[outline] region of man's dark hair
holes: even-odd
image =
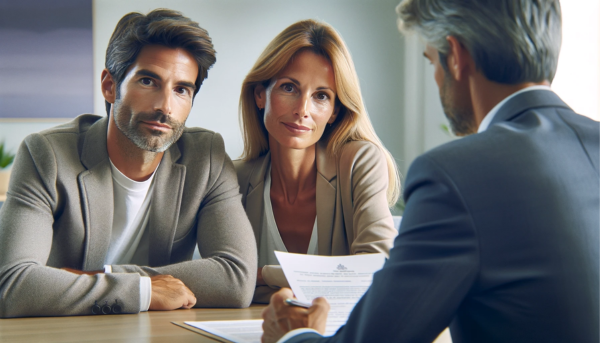
[[[206,30],[200,27],[198,23],[184,16],[180,12],[167,9],[156,9],[145,15],[135,12],[127,14],[119,21],[110,39],[106,54],[105,66],[116,82],[117,93],[128,69],[134,63],[143,47],[147,45],[160,45],[172,48],[182,48],[189,52],[197,62],[199,70],[195,83],[194,97],[197,93],[203,81],[207,76],[208,69],[216,62],[215,53],[211,39]],[[111,104],[106,102],[107,115],[110,115]]]

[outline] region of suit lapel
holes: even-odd
[[[270,161],[270,152],[260,158],[263,160],[257,162],[254,166],[249,178],[249,185],[246,196],[245,206],[249,221],[254,229],[255,238],[259,245],[260,243],[260,235],[262,227],[262,222],[264,211],[264,182]]]
[[[318,143],[316,149],[317,178],[316,183],[317,230],[318,234],[318,253],[321,255],[331,255],[331,251],[333,230],[333,223],[336,204],[337,180],[337,176],[335,158],[327,155],[326,146],[322,143]]]
[[[78,179],[85,230],[83,270],[97,270],[102,269],[109,245],[112,228],[114,201],[111,169],[106,144],[108,118],[103,118],[91,126],[84,138],[81,156],[81,162],[88,169],[78,175]]]
[[[164,154],[153,181],[154,187],[151,204],[147,229],[149,234],[149,266],[162,266],[170,263],[171,250],[178,222],[185,180],[186,170],[185,166],[180,164],[175,163],[181,155],[177,144],[173,144]]]

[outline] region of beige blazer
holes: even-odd
[[[318,249],[319,255],[346,255],[362,253],[383,253],[387,256],[393,244],[393,240],[397,234],[387,202],[386,193],[388,185],[388,172],[385,156],[377,146],[367,141],[354,141],[346,144],[339,155],[334,158],[327,155],[324,144],[317,144],[316,156],[317,172],[316,190]],[[264,182],[270,161],[270,152],[256,159],[246,162],[239,160],[234,161],[242,196],[242,202],[252,226],[257,244],[260,240],[264,208]],[[253,302],[268,302],[274,286],[269,280],[264,280],[272,287],[264,286],[257,287]]]
[[[110,240],[114,209],[112,176],[106,146],[107,118],[91,115],[82,115],[67,124],[28,136],[21,145],[14,165],[7,199],[0,211],[0,317],[75,315],[92,314],[91,309],[95,302],[113,304],[116,298],[125,313],[137,313],[140,308],[140,276],[168,274],[181,279],[197,297],[197,307],[240,307],[249,305],[255,287],[256,273],[256,246],[251,228],[240,202],[239,188],[231,161],[225,152],[222,138],[216,133],[198,128],[186,128],[181,138],[166,151],[154,179],[154,190],[147,228],[150,242],[149,266],[112,265],[113,274],[85,275],[78,276],[58,268],[67,267],[86,270],[102,270]],[[203,259],[191,260],[196,244]]]

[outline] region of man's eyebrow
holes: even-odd
[[[423,56],[428,59],[429,59],[429,57],[426,52],[423,52]]]
[[[135,74],[137,76],[145,76],[153,78],[159,80],[159,81],[163,79],[157,74],[151,71],[144,69],[139,69],[141,70],[137,70]]]
[[[186,87],[191,88],[194,92],[196,89],[196,85],[193,83],[185,81],[181,81],[177,82],[177,85]]]

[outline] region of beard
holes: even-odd
[[[478,128],[470,101],[466,103],[462,103],[459,101],[460,97],[455,94],[459,92],[457,83],[452,79],[448,73],[444,71],[444,78],[442,86],[440,90],[440,98],[445,115],[449,121],[452,132],[457,136],[466,136],[477,132]]]
[[[113,113],[116,126],[125,136],[139,148],[147,151],[159,153],[165,151],[175,142],[180,138],[185,127],[185,122],[180,122],[161,112],[139,112],[134,114],[130,106],[123,103],[121,99],[114,102],[114,109]],[[169,125],[172,129],[168,132],[157,130],[149,130],[145,128],[140,128],[140,121],[155,121],[160,123]]]

